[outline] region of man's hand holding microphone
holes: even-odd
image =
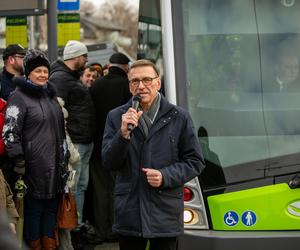
[[[132,107],[129,108],[127,112],[122,115],[121,133],[124,138],[129,139],[130,139],[130,133],[132,132],[134,128],[138,126],[138,121],[140,118],[143,112],[144,111],[138,111],[138,109],[141,98],[139,95],[133,96]]]

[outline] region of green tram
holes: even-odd
[[[187,183],[184,191],[185,209],[184,214],[185,234],[180,238],[178,248],[184,250],[203,249],[207,250],[262,249],[267,250],[300,249],[300,66],[299,62],[300,50],[300,0],[140,0],[138,54],[140,58],[146,57],[161,65],[165,94],[170,101],[188,109],[192,116],[206,162],[206,169],[200,177]]]

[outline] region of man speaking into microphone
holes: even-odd
[[[119,242],[120,250],[144,250],[149,239],[151,250],[175,250],[178,236],[183,233],[183,185],[187,182],[201,173],[204,167],[204,161],[192,121],[187,111],[170,103],[159,93],[161,82],[158,71],[153,63],[147,60],[138,60],[131,65],[128,73],[129,87],[133,97],[128,103],[109,112],[107,117],[102,146],[102,157],[104,167],[117,172],[114,193],[114,203],[115,215],[113,227],[113,231],[119,235]]]

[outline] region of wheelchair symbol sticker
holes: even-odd
[[[243,224],[247,226],[251,226],[255,224],[256,222],[256,216],[254,212],[250,211],[245,211],[247,212],[244,212],[242,216],[242,220]]]
[[[229,212],[225,213],[224,217],[224,221],[226,225],[231,226],[235,226],[238,222],[239,219],[237,213],[233,211],[227,211]]]

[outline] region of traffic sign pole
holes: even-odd
[[[52,62],[57,59],[58,55],[58,51],[57,32],[57,0],[47,0],[47,13],[48,11],[47,19],[48,29],[47,27],[48,51],[48,57],[50,61],[51,62]]]

